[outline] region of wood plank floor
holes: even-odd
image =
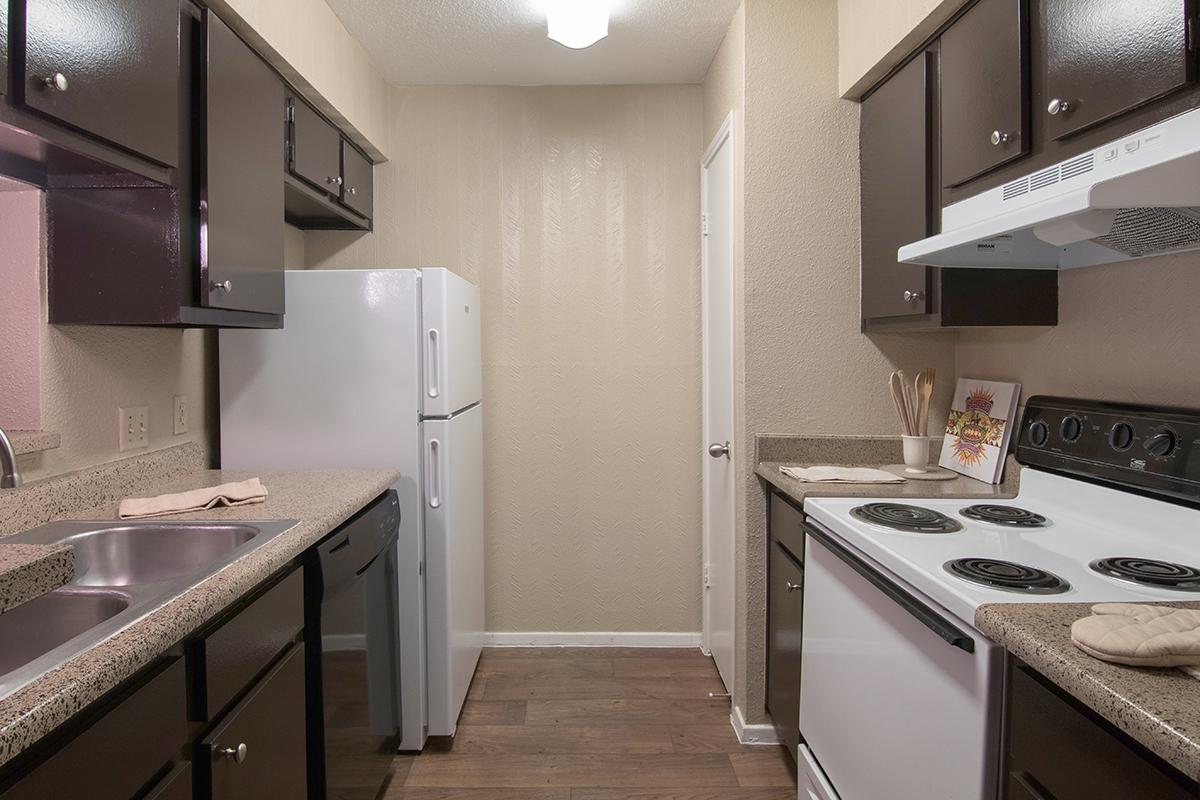
[[[750,747],[739,744],[730,725],[728,701],[708,699],[708,693],[724,691],[712,661],[697,650],[604,648],[554,649],[505,648],[484,650],[453,744],[429,747],[419,756],[399,756],[384,800],[795,800],[795,770],[782,747]]]

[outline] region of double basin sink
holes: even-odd
[[[71,582],[0,615],[0,698],[5,697],[84,651],[94,647],[194,585],[288,530],[296,521],[241,522],[58,522],[0,539],[0,543],[68,545],[74,548],[75,577]]]

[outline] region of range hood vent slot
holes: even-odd
[[[1128,208],[1119,210],[1112,228],[1108,234],[1096,239],[1097,243],[1133,257],[1151,256],[1200,246],[1200,208],[1171,208],[1153,207],[1149,208]]]
[[[1093,171],[1095,159],[1094,154],[1088,153],[1083,156],[1073,159],[1064,163],[1061,168],[1061,179],[1064,181]]]
[[[1003,187],[1003,200],[1006,201],[1019,197],[1028,193],[1029,189],[1029,178],[1026,177],[1019,180],[1011,182]]]
[[[1057,166],[1044,170],[1034,174],[1029,179],[1031,191],[1035,191],[1049,187],[1059,182],[1059,167]]]

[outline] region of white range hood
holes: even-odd
[[[898,248],[900,262],[952,267],[1060,269],[1093,265],[1200,248],[1200,109],[1195,109],[1086,153],[943,208],[942,233]]]

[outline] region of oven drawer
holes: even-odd
[[[956,800],[992,800],[998,791],[1000,714],[1003,668],[1002,650],[972,628],[954,619],[931,601],[860,556],[830,534],[810,525],[806,548],[799,722],[803,739],[840,797],[898,800],[949,798]]]

